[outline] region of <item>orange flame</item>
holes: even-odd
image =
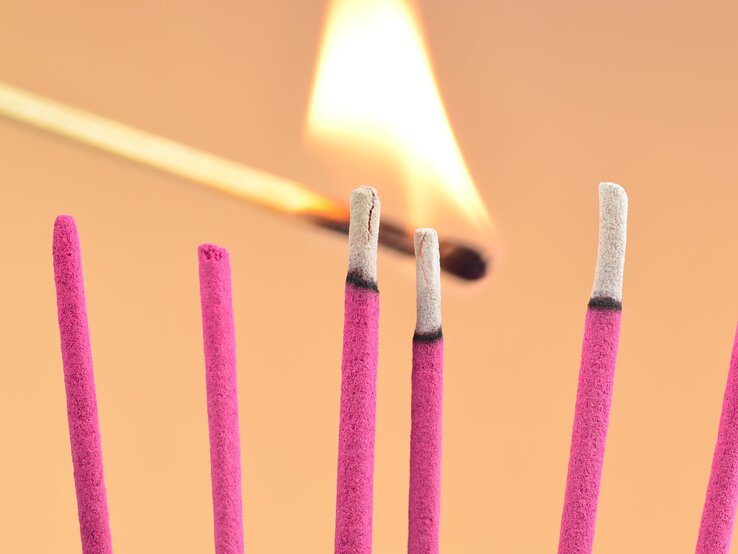
[[[411,218],[415,224],[426,222],[429,196],[438,204],[448,199],[477,227],[490,223],[489,216],[460,151],[438,90],[416,14],[407,0],[333,0],[329,10],[307,120],[307,134],[312,137],[389,151],[391,160],[402,173],[411,196]],[[431,187],[443,200],[430,193]]]

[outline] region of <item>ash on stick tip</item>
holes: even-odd
[[[214,244],[205,243],[198,247],[198,252],[201,262],[219,262],[222,260],[228,261],[228,251],[224,248]]]
[[[355,275],[367,282],[377,283],[377,249],[380,221],[380,202],[376,191],[373,187],[363,186],[352,191],[350,197],[349,250],[349,274]]]
[[[615,183],[603,182],[599,186],[600,206],[600,219],[598,257],[592,293],[592,297],[598,297],[614,299],[618,302],[622,300],[622,289],[626,244],[626,237],[628,202],[627,196],[624,189]]]
[[[415,241],[417,306],[416,335],[433,335],[439,333],[441,329],[440,257],[438,235],[434,229],[417,229],[415,233]]]

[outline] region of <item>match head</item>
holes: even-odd
[[[361,280],[376,286],[377,278],[377,249],[380,220],[380,203],[375,188],[363,186],[352,191],[350,197],[349,250],[349,274]]]
[[[626,244],[626,236],[628,201],[626,193],[622,187],[614,183],[604,182],[599,186],[600,206],[600,220],[598,258],[594,283],[592,293],[592,298],[606,298],[613,299],[620,303],[622,299],[622,289]]]
[[[438,236],[435,229],[416,229],[415,236],[416,273],[417,304],[416,335],[435,335],[441,331],[441,317],[440,260]]]
[[[440,245],[441,253],[441,266],[448,272],[464,280],[471,281],[477,280],[482,278],[488,273],[488,266],[492,265],[480,251],[468,246],[458,243],[449,241],[445,241]]]

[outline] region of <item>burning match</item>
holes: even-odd
[[[600,183],[600,224],[598,257],[592,294],[587,309],[569,463],[560,534],[559,554],[590,554],[593,546],[598,500],[608,426],[620,329],[623,273],[626,242],[627,196],[621,187],[612,183]]]
[[[12,120],[52,134],[84,144],[93,148],[201,185],[209,189],[244,199],[282,214],[292,215],[322,228],[348,234],[350,215],[346,206],[311,190],[303,184],[251,168],[247,166],[61,103],[22,90],[0,82],[0,115]],[[464,280],[476,280],[486,276],[488,263],[484,252],[452,240],[444,239],[440,241],[442,269]],[[402,224],[384,222],[378,240],[385,247],[409,256],[414,255],[413,234]]]

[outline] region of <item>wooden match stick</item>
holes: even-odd
[[[68,420],[82,547],[83,554],[112,554],[112,545],[103,468],[102,449],[83,280],[81,254],[78,234],[74,220],[69,216],[59,216],[55,222],[53,238],[53,259],[65,386],[66,391]]]
[[[569,464],[560,534],[559,554],[590,554],[593,546],[598,500],[611,402],[620,328],[623,273],[626,241],[627,197],[622,187],[612,183],[601,183],[600,188],[600,225],[598,258],[592,295],[587,310]]]
[[[418,229],[415,234],[417,303],[417,316],[415,333],[413,339],[411,425],[410,478],[408,554],[438,554],[440,550],[441,468],[442,440],[443,344],[441,321],[440,266],[438,236],[434,229]]]
[[[718,434],[703,512],[696,550],[696,554],[729,554],[738,500],[738,331],[737,329],[732,352],[727,382],[725,389]]]
[[[227,250],[211,244],[199,246],[199,268],[205,363],[211,462],[211,474],[214,520],[215,550],[217,554],[242,554],[244,549],[241,486],[241,470],[235,330],[232,304],[231,269]]]
[[[78,109],[0,82],[0,115],[40,130],[78,142],[99,150],[190,181],[220,192],[251,201],[280,213],[291,214],[322,228],[348,233],[349,214],[344,205],[313,191],[301,183],[261,171],[83,110]],[[481,251],[453,240],[440,240],[441,265],[444,270],[465,280],[476,280],[486,276],[488,261]],[[413,255],[413,235],[402,225],[385,222],[378,243],[406,255]]]
[[[377,284],[377,245],[380,220],[380,203],[375,190],[369,187],[361,187],[351,192],[351,216],[349,234],[349,260],[345,291],[345,304],[337,479],[335,536],[335,554],[370,554],[372,549],[372,524],[378,342],[379,296]]]

